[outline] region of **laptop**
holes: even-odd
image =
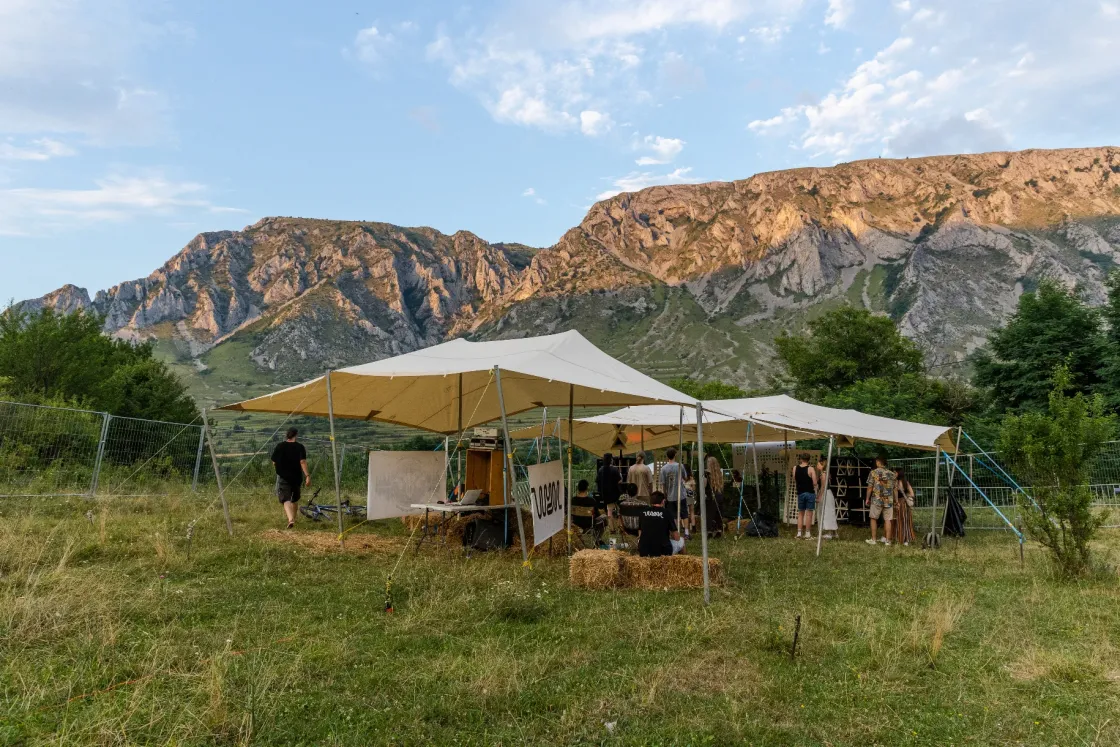
[[[483,491],[480,489],[473,489],[466,491],[460,503],[462,505],[476,505],[479,498]]]

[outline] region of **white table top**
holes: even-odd
[[[450,513],[463,513],[475,511],[482,511],[512,508],[517,504],[492,505],[478,505],[470,504],[466,505],[455,503],[438,503],[434,504],[411,504],[411,508],[420,509]]]

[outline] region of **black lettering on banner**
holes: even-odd
[[[553,481],[530,489],[530,497],[537,519],[543,519],[562,509],[561,481]]]

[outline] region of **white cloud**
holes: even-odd
[[[605,133],[611,129],[613,123],[609,115],[593,110],[585,110],[580,113],[580,127],[583,134],[590,137],[596,137]]]
[[[522,196],[533,200],[536,204],[541,205],[546,204],[546,201],[537,194],[536,190],[532,187],[528,187],[522,192]]]
[[[635,192],[656,185],[687,183],[695,183],[700,180],[689,177],[692,168],[682,167],[665,174],[658,174],[651,172],[632,172],[613,181],[613,188],[598,194],[596,200],[604,200],[624,192]]]
[[[853,5],[852,0],[829,0],[824,23],[835,28],[843,28],[853,12]]]
[[[902,12],[909,12],[912,6],[910,0],[896,0],[893,4],[896,9]]]
[[[357,32],[351,50],[354,57],[358,60],[377,69],[381,66],[385,57],[395,44],[395,37],[391,34],[380,31],[376,25],[372,25]]]
[[[666,164],[674,160],[683,150],[686,142],[681,139],[647,135],[641,142],[638,147],[649,152],[651,155],[642,156],[635,161],[637,165],[642,166]]]
[[[753,120],[747,127],[759,137],[793,133],[792,145],[810,157],[836,160],[873,155],[909,155],[1011,148],[1101,144],[1115,139],[1114,112],[1120,110],[1120,24],[1095,12],[1100,5],[1096,0],[1072,0],[1067,4],[1033,3],[1028,14],[1011,13],[1005,4],[980,4],[967,0],[927,0],[916,14],[899,20],[901,28],[895,41],[849,71],[831,91]],[[942,19],[970,17],[967,26],[952,25]]]
[[[1112,19],[1120,19],[1120,3],[1114,2],[1100,2],[1100,12],[1105,18]]]
[[[126,221],[146,216],[170,216],[192,211],[216,213],[245,212],[240,209],[216,205],[207,197],[207,188],[200,183],[172,181],[159,174],[132,176],[116,174],[97,181],[92,189],[19,188],[0,190],[0,234],[16,235],[52,233],[64,230],[73,230],[96,223]]]
[[[775,24],[752,27],[749,31],[765,44],[774,44],[780,41],[790,30],[789,26],[776,23]]]
[[[804,0],[560,0],[548,4],[517,2],[502,5],[495,16],[472,19],[473,26],[443,27],[427,47],[427,58],[447,67],[451,84],[475,96],[496,121],[556,132],[586,131],[583,112],[617,112],[659,100],[656,93],[680,94],[705,87],[704,71],[671,46],[675,36],[688,29],[708,34],[717,39],[732,25],[755,19],[757,28],[772,26],[780,33],[786,25],[778,22],[797,12]],[[656,66],[648,65],[648,59],[661,60]]]
[[[40,138],[31,141],[28,145],[22,147],[14,144],[11,140],[4,142],[0,142],[0,160],[44,161],[59,157],[73,156],[77,154],[76,150],[61,142],[48,138]]]
[[[163,6],[138,0],[1,0],[0,5],[0,134],[78,133],[97,143],[141,145],[165,138],[169,130],[166,96],[144,84],[142,54],[153,48],[172,48],[177,38],[191,35],[188,28],[149,19]]]

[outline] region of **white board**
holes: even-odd
[[[440,452],[371,451],[369,455],[367,503],[367,515],[369,519],[391,518],[424,512],[410,507],[414,503],[433,503],[446,499],[445,454]]]
[[[565,525],[566,507],[563,479],[563,469],[560,460],[528,466],[528,478],[530,493],[530,508],[533,520],[534,543],[538,545],[552,536],[562,531]]]

